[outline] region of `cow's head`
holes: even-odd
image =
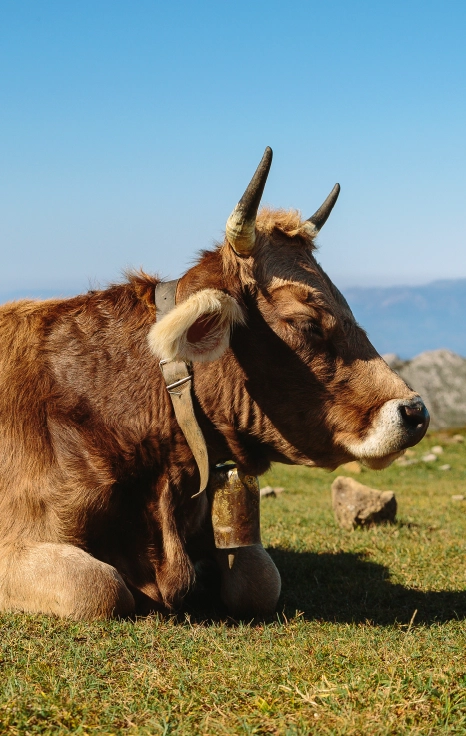
[[[338,184],[312,217],[303,221],[297,211],[258,210],[273,154],[268,148],[251,182],[227,222],[225,243],[213,252],[205,253],[198,264],[180,281],[177,307],[152,328],[150,341],[153,351],[164,357],[218,365],[218,379],[200,403],[218,426],[234,425],[237,432],[270,448],[271,459],[330,467],[355,458],[374,468],[385,467],[406,448],[415,444],[424,436],[430,419],[422,400],[383,361],[355,320],[346,301],[315,260],[315,238],[326,221],[340,192]],[[213,374],[203,367],[211,383]],[[199,387],[203,379],[199,372]]]

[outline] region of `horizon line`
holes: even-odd
[[[64,296],[70,296],[85,293],[91,290],[104,290],[116,283],[126,283],[124,278],[120,281],[109,281],[103,284],[96,279],[88,278],[88,286],[84,287],[76,283],[32,284],[14,286],[8,285],[2,286],[0,283],[0,297],[18,295],[22,293],[26,295],[37,296],[41,294]],[[466,277],[451,277],[449,278],[436,278],[420,282],[412,282],[408,281],[385,283],[372,283],[368,282],[360,283],[342,283],[338,278],[331,281],[338,281],[339,288],[348,289],[360,289],[367,290],[371,289],[424,288],[422,287],[444,284],[450,284],[453,282],[466,282]],[[163,276],[162,281],[169,280],[170,276]]]

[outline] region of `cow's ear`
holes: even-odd
[[[195,293],[175,307],[150,329],[149,336],[149,344],[153,353],[163,360],[182,360],[196,362],[208,362],[218,359],[229,346],[231,331],[235,324],[244,323],[244,317],[241,307],[233,297],[217,289],[204,289]]]

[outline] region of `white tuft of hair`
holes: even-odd
[[[151,327],[148,337],[149,345],[152,352],[161,359],[170,360],[182,360],[194,362],[209,362],[218,359],[229,346],[231,329],[237,324],[244,324],[245,320],[243,312],[237,301],[229,295],[219,290],[209,288],[198,291],[176,306],[158,322]],[[199,341],[193,343],[188,340],[189,329],[202,317],[208,318],[216,315],[215,321],[208,333]]]

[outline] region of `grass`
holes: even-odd
[[[414,452],[420,458],[432,445],[441,444],[445,451],[438,462],[392,467],[380,473],[364,469],[356,478],[371,487],[395,490],[398,502],[397,524],[347,532],[335,526],[330,500],[330,485],[336,474],[350,474],[342,469],[334,473],[276,466],[262,481],[287,488],[281,496],[262,501],[262,538],[282,573],[283,591],[276,618],[260,625],[207,619],[194,610],[176,618],[151,617],[131,622],[74,623],[45,617],[16,614],[0,614],[0,734],[274,734],[288,736],[311,734],[466,734],[466,578],[465,574],[466,502],[452,500],[452,495],[465,493],[466,444],[451,444],[449,433],[430,434]],[[452,465],[449,471],[439,470],[443,462]]]

